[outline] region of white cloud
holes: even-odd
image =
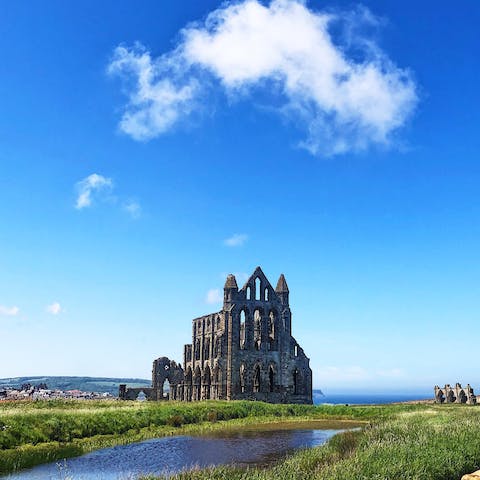
[[[123,46],[118,46],[115,50],[113,58],[108,68],[108,73],[115,75],[117,74],[135,79],[135,86],[129,93],[129,102],[120,124],[120,129],[137,140],[147,140],[168,131],[181,117],[189,114],[194,106],[198,87],[198,83],[194,77],[186,78],[181,75],[175,74],[179,66],[175,64],[180,60],[174,57],[170,58],[166,56],[155,60],[140,44],[136,44],[133,48],[129,49]]]
[[[58,315],[60,313],[64,312],[64,310],[61,306],[59,302],[53,302],[53,303],[47,306],[46,309],[47,312],[54,315]]]
[[[77,197],[75,207],[78,209],[82,209],[86,207],[90,207],[92,204],[92,198],[95,194],[112,192],[113,187],[113,183],[112,179],[95,173],[93,173],[77,183],[76,185],[77,193]]]
[[[141,206],[138,201],[134,200],[128,200],[123,204],[123,208],[132,218],[136,219],[140,217],[142,212]]]
[[[141,205],[137,200],[131,199],[122,200],[122,196],[113,195],[114,185],[113,179],[94,173],[76,183],[77,198],[76,199],[75,208],[79,210],[92,206],[94,200],[107,202],[121,209],[135,219],[139,218],[142,212]]]
[[[220,85],[230,98],[253,98],[260,88],[275,96],[275,104],[281,103],[280,113],[304,129],[304,139],[300,144],[315,154],[331,155],[365,148],[372,144],[388,145],[394,132],[405,123],[417,103],[416,87],[409,71],[398,68],[367,35],[358,33],[363,27],[375,24],[375,18],[366,8],[356,12],[332,13],[310,10],[302,0],[272,0],[269,5],[263,5],[257,0],[244,0],[226,5],[210,13],[204,23],[191,24],[181,31],[181,40],[174,50],[155,58],[139,44],[131,48],[118,46],[107,71],[130,81],[129,100],[120,123],[121,130],[138,140],[145,140],[163,134],[200,107],[211,85]]]
[[[223,302],[223,296],[220,290],[218,289],[211,289],[207,292],[206,299],[206,303],[211,304],[217,304]]]
[[[238,233],[234,234],[230,237],[224,240],[224,245],[231,247],[236,247],[244,245],[245,243],[248,239],[248,235],[246,234],[236,234]]]
[[[17,316],[20,311],[19,307],[15,306],[9,307],[2,305],[0,305],[0,316]]]

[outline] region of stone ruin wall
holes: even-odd
[[[456,403],[474,405],[477,403],[477,399],[472,387],[468,383],[466,387],[462,387],[461,383],[456,383],[455,387],[451,387],[451,385],[447,384],[442,388],[438,386],[438,385],[434,387],[434,396],[435,403],[443,404],[444,403]]]
[[[307,356],[291,334],[291,313],[289,305],[289,289],[282,274],[274,290],[259,266],[258,267],[242,288],[238,289],[235,276],[229,275],[225,284],[223,309],[219,312],[197,318],[192,321],[192,343],[184,346],[183,367],[165,357],[154,360],[152,372],[152,387],[148,389],[132,389],[121,386],[118,396],[123,399],[134,399],[142,390],[148,399],[157,400],[168,399],[172,400],[195,401],[214,399],[232,400],[237,399],[259,400],[275,403],[312,403],[312,374]],[[167,380],[170,386],[168,394],[164,393],[164,385]]]

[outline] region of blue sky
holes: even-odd
[[[347,2],[224,2],[168,1],[136,2],[11,2],[0,5],[2,72],[0,76],[0,285],[0,377],[34,375],[149,376],[152,359],[163,354],[181,361],[183,344],[189,342],[192,318],[221,308],[215,301],[227,273],[236,273],[241,281],[259,264],[273,284],[283,272],[290,286],[294,334],[311,359],[315,386],[330,391],[371,389],[429,389],[436,383],[468,382],[480,388],[480,374],[474,362],[476,338],[480,333],[480,203],[478,56],[480,4],[471,0],[458,3],[377,1]]]

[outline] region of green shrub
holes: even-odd
[[[358,445],[361,433],[360,431],[347,431],[340,434],[336,435],[329,441],[329,445],[332,450],[337,453],[342,458],[347,456],[351,454],[355,449]]]
[[[207,416],[207,420],[210,422],[216,422],[218,419],[218,415],[216,411],[212,410],[208,412]]]
[[[185,418],[181,415],[175,414],[177,415],[171,415],[171,416],[167,418],[166,423],[167,425],[175,427],[179,427],[183,425],[185,422]]]

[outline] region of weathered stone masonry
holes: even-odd
[[[119,397],[125,399],[135,399],[141,390],[149,399],[156,400],[166,399],[192,401],[211,399],[237,399],[260,400],[275,403],[312,403],[312,373],[307,356],[291,334],[291,313],[289,305],[289,292],[285,277],[281,274],[275,290],[258,266],[242,288],[238,288],[234,275],[228,275],[224,288],[224,303],[221,311],[197,318],[192,321],[192,343],[184,346],[183,367],[165,357],[154,360],[152,372],[152,388],[133,389],[120,385]],[[166,380],[170,385],[169,395],[165,396],[163,388]]]
[[[473,405],[477,404],[477,398],[472,387],[468,383],[466,387],[462,387],[461,383],[456,383],[455,387],[451,387],[451,385],[447,384],[442,388],[437,385],[434,387],[435,403],[461,403]]]

